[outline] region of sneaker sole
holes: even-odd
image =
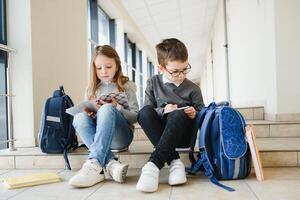
[[[187,179],[183,180],[177,181],[179,180],[172,181],[168,181],[168,184],[172,186],[185,184],[187,181]]]
[[[126,165],[125,165],[120,169],[121,171],[121,176],[119,178],[118,182],[122,184],[123,183],[125,182],[127,173],[129,166],[127,163]]]
[[[115,153],[126,151],[128,150],[128,147],[126,147],[122,149],[111,149],[112,152]]]
[[[96,182],[88,184],[72,183],[74,182],[69,181],[68,184],[73,187],[78,188],[85,188],[93,186],[105,180],[103,179],[105,178],[102,178],[100,179]]]

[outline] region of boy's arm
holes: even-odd
[[[164,108],[158,107],[160,108],[157,108],[157,104],[156,102],[154,93],[153,88],[153,84],[151,80],[151,78],[147,80],[147,84],[145,92],[144,106],[148,105],[153,106],[154,110],[155,109],[159,116],[163,116]]]
[[[193,106],[196,110],[198,112],[205,106],[203,100],[202,93],[200,87],[197,87],[197,89],[193,91],[191,95],[192,98],[192,102]]]

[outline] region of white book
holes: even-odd
[[[85,101],[77,105],[70,108],[66,109],[66,113],[67,113],[73,116],[81,112],[83,112],[86,107],[89,108],[90,111],[97,112],[96,102],[94,101]]]
[[[259,151],[256,144],[256,138],[254,132],[253,126],[252,125],[248,125],[246,128],[246,135],[247,141],[249,145],[250,150],[253,163],[253,164],[255,171],[257,180],[262,181],[264,180],[264,174],[263,170],[259,153]]]
[[[6,178],[1,181],[3,181],[3,185],[8,189],[13,189],[31,186],[44,184],[51,183],[60,182],[61,180],[61,179],[56,173],[48,172],[42,172],[44,173],[39,173],[21,176],[13,177]]]

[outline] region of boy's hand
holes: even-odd
[[[169,113],[175,110],[178,106],[177,104],[167,104],[164,108],[164,113]]]
[[[184,112],[188,115],[189,118],[194,119],[196,116],[196,111],[194,107],[191,106],[185,109],[184,108]]]

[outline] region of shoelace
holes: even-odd
[[[80,173],[83,173],[87,175],[92,171],[98,171],[98,169],[92,165],[95,165],[92,161],[90,162],[85,163],[83,167],[80,171]]]

